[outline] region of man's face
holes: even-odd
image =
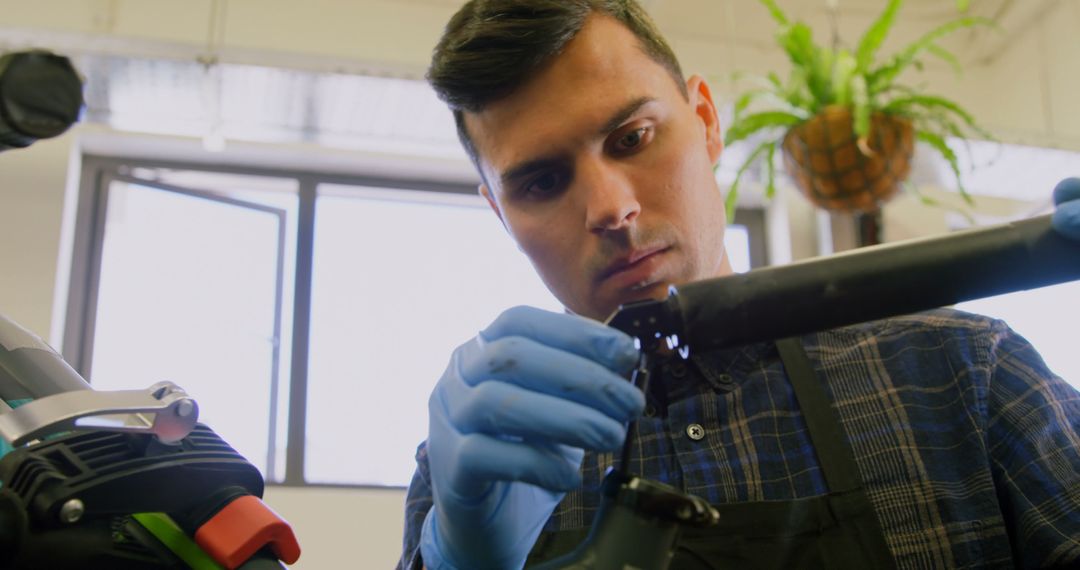
[[[689,100],[684,96],[668,71],[645,54],[633,33],[612,18],[593,15],[561,54],[510,96],[492,104],[479,113],[467,113],[464,121],[477,149],[486,185],[480,189],[551,291],[572,312],[602,321],[622,303],[649,298],[665,299],[668,287],[731,272],[723,250],[724,205],[711,169],[722,148],[715,108],[706,85],[697,76],[688,80]]]

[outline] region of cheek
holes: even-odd
[[[570,233],[563,228],[559,227],[558,218],[546,220],[522,216],[511,216],[508,220],[508,228],[519,248],[530,260],[536,269],[546,281],[550,282],[549,278],[557,276],[560,271],[569,271],[575,263],[574,254],[574,245],[570,238]]]
[[[695,126],[692,117],[685,117],[680,121],[675,122],[657,133],[656,147],[650,166],[658,173],[662,173],[671,179],[675,187],[684,186],[700,182],[696,179],[702,175],[712,176],[712,167],[704,137]]]
[[[662,189],[656,196],[652,207],[663,215],[683,235],[683,244],[693,263],[703,269],[721,256],[725,214],[723,196],[718,187],[706,147],[702,144],[692,144],[697,140],[683,133],[682,141],[691,141],[691,144],[670,145],[657,155],[655,161],[647,167],[654,173],[665,173],[665,178],[654,181],[653,187]]]
[[[549,229],[555,220],[550,216],[543,216],[532,213],[526,213],[516,210],[504,210],[505,219],[508,230],[523,251],[532,254],[533,252],[540,253],[553,247],[554,240]]]
[[[580,280],[580,276],[585,275],[585,271],[578,269],[583,265],[580,252],[573,243],[569,243],[565,238],[559,238],[557,230],[551,229],[540,232],[530,232],[528,236],[515,237],[519,247],[529,260],[534,270],[551,293],[566,307],[580,314],[583,310],[580,302],[587,294],[587,283]]]
[[[652,186],[661,190],[657,194],[656,205],[689,222],[694,222],[717,215],[723,216],[723,200],[718,188],[707,152],[703,145],[667,145],[645,169],[653,177],[660,175],[664,178],[654,179]]]

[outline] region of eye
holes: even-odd
[[[541,199],[553,196],[561,190],[565,182],[565,176],[561,171],[555,170],[549,170],[527,182],[523,187],[522,192],[525,197],[533,199]]]
[[[618,153],[631,153],[648,143],[651,139],[653,131],[652,127],[640,127],[622,135],[613,143],[614,151]]]

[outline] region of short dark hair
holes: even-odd
[[[612,17],[624,25],[638,38],[645,53],[668,70],[683,93],[687,94],[683,73],[673,52],[643,8],[634,0],[470,0],[452,17],[435,49],[426,77],[438,95],[452,109],[460,140],[473,161],[479,166],[479,155],[464,125],[464,112],[481,112],[485,106],[510,95],[532,77],[538,69],[561,52],[580,31],[589,15],[595,12]]]

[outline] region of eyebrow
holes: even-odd
[[[605,137],[619,127],[630,117],[637,113],[639,109],[649,103],[655,101],[655,98],[643,96],[629,102],[612,115],[611,117],[597,132],[598,136]]]
[[[549,156],[525,161],[515,165],[508,169],[500,177],[502,184],[507,185],[516,180],[535,172],[544,170],[556,165],[564,160],[558,156]],[[654,101],[654,98],[643,96],[630,101],[615,112],[611,116],[596,133],[598,137],[605,137],[620,126],[629,118],[639,111],[642,107]]]

